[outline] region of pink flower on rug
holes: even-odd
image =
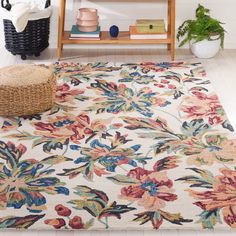
[[[71,215],[71,210],[68,208],[60,204],[56,206],[55,209],[56,210],[58,215],[60,216],[64,216],[67,217]]]
[[[52,226],[56,229],[60,229],[66,225],[66,223],[64,219],[60,218],[55,218],[57,219],[48,219],[43,222],[46,224]]]
[[[205,211],[210,212],[221,208],[224,221],[231,227],[236,229],[236,171],[224,168],[220,169],[221,175],[219,175],[214,178],[214,182],[211,190],[203,192],[191,190],[187,190],[193,198],[199,201],[193,203]]]
[[[185,118],[197,119],[200,118],[207,118],[209,123],[212,125],[221,123],[226,119],[224,110],[217,96],[218,95],[213,94],[207,95],[204,93],[198,91],[194,91],[192,96],[189,96],[185,97],[183,103],[180,108],[186,115]]]
[[[185,68],[188,66],[184,65],[184,63],[180,62],[176,62],[168,63],[170,62],[157,63],[149,62],[145,62],[140,64],[140,67],[144,73],[145,71],[146,73],[151,71],[154,72],[162,72],[166,71],[171,68],[173,69],[176,68]]]
[[[64,116],[58,116],[51,118],[47,119],[50,121],[48,123],[40,122],[34,123],[36,129],[35,134],[38,135],[48,138],[58,139],[57,140],[57,141],[62,142],[69,139],[71,141],[75,143],[79,144],[81,139],[82,141],[87,135],[88,137],[94,134],[97,134],[104,131],[106,129],[106,125],[107,120],[95,120],[91,122],[90,117],[84,113],[77,116],[70,115]]]
[[[84,227],[84,225],[80,216],[76,216],[72,218],[69,222],[69,226],[73,229],[83,229]]]
[[[167,172],[156,172],[145,170],[140,167],[130,171],[127,176],[136,179],[138,183],[137,184],[133,184],[127,187],[123,187],[121,190],[121,198],[134,202],[135,201],[141,206],[143,206],[146,210],[151,211],[156,211],[160,209],[165,207],[167,201],[174,201],[177,199],[177,195],[173,194],[173,182],[167,176]]]
[[[56,210],[57,214],[58,215],[62,217],[63,218],[57,218],[47,219],[43,222],[46,224],[55,228],[56,229],[88,229],[92,226],[93,226],[94,221],[95,220],[91,219],[87,222],[83,222],[82,218],[81,217],[77,215],[73,216],[71,216],[72,212],[72,210],[65,206],[61,204],[57,204],[54,209]]]
[[[74,104],[75,98],[75,97],[84,93],[84,90],[75,89],[71,89],[71,88],[68,84],[64,83],[64,84],[58,86],[57,89],[56,97],[56,101],[60,103],[67,103]]]
[[[192,138],[191,141],[185,142],[188,145],[183,149],[182,153],[188,156],[187,164],[191,165],[198,166],[206,165],[210,166],[214,164],[216,162],[223,163],[232,164],[236,163],[236,139],[229,139],[226,137],[222,135],[208,135],[204,137]]]

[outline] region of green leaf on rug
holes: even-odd
[[[194,221],[190,219],[184,219],[181,215],[180,213],[173,213],[165,212],[161,210],[157,210],[159,211],[148,211],[136,214],[134,215],[137,216],[133,221],[140,222],[140,225],[142,225],[150,221],[151,221],[152,224],[154,229],[159,229],[159,228],[163,222],[163,220],[166,220],[174,224],[181,225],[183,224],[181,223],[188,223]]]
[[[107,205],[109,199],[108,198],[106,194],[102,191],[90,188],[86,186],[85,186],[80,185],[75,188],[76,192],[74,193],[78,195],[82,198],[77,200],[72,200],[67,203],[69,203],[74,205],[73,208],[80,210],[85,210],[90,214],[95,217],[98,217],[99,215],[102,211]]]
[[[55,104],[52,108],[51,107],[50,114],[48,115],[52,115],[57,113],[61,110],[65,112],[70,112],[76,109],[76,107],[72,107],[67,105],[63,105],[56,103]]]
[[[112,182],[116,184],[122,185],[135,184],[140,182],[136,179],[128,176],[117,174],[119,175],[111,176],[113,177],[108,177],[106,178],[112,181]]]
[[[52,155],[54,156],[50,156],[46,158],[45,158],[39,162],[42,164],[51,165],[53,165],[57,164],[67,161],[73,161],[73,159],[66,157],[62,155]]]
[[[44,144],[43,147],[43,151],[50,154],[51,150],[55,150],[59,148],[59,149],[63,149],[63,145],[68,145],[69,141],[69,139],[67,139],[62,143],[63,142],[58,142],[58,140],[57,139],[41,137],[35,140],[34,141],[32,146],[33,148],[39,145]]]
[[[200,215],[199,214],[200,218],[196,223],[201,223],[203,228],[206,229],[213,229],[216,224],[219,223],[221,224],[222,222],[220,216],[220,209],[216,209],[212,211],[203,211]]]
[[[158,172],[164,170],[172,169],[178,167],[178,161],[179,157],[177,156],[169,156],[167,157],[166,157],[162,159],[157,161],[153,167],[153,170]]]
[[[128,205],[120,205],[116,203],[118,202],[114,201],[111,205],[102,210],[103,211],[99,214],[98,218],[100,219],[104,217],[114,216],[119,219],[121,219],[121,214],[129,212],[136,209],[137,208],[126,206]]]
[[[104,207],[108,202],[109,198],[108,200],[107,194],[102,191],[95,189],[90,188],[86,186],[80,185],[78,185],[75,189],[76,192],[74,193],[76,194],[82,197],[82,198],[91,199],[99,199],[100,202],[103,202]]]
[[[184,219],[181,215],[180,213],[171,213],[160,210],[160,214],[163,218],[164,219],[174,224],[181,225],[183,224],[181,223],[186,223],[194,221],[191,219]]]
[[[94,223],[94,219],[93,218],[91,219],[84,224],[84,229],[88,229],[92,227]]]
[[[34,137],[36,136],[30,134],[30,133],[23,131],[20,132],[15,134],[7,135],[6,137],[8,138],[15,139],[15,138],[19,140],[19,141],[26,140],[31,140],[37,137]]]
[[[105,206],[98,200],[87,199],[85,200],[72,200],[67,203],[69,203],[74,205],[73,208],[79,210],[85,210],[94,217],[100,216],[99,215],[101,211],[102,211]]]
[[[45,216],[45,214],[41,215],[30,215],[23,217],[10,217],[12,216],[0,218],[0,229],[6,228],[19,229],[27,229],[32,225]]]
[[[193,171],[199,174],[201,177],[196,176],[192,175],[186,176],[175,180],[178,181],[184,181],[184,183],[192,184],[189,186],[191,187],[195,187],[206,188],[211,189],[215,181],[216,181],[213,175],[210,171],[206,170],[202,170],[197,168],[188,168],[188,169]]]
[[[135,214],[136,218],[132,221],[139,222],[141,226],[142,225],[150,221],[152,224],[154,229],[159,229],[159,228],[163,222],[163,219],[159,212],[160,211],[153,212],[155,211],[145,211],[147,212],[143,212],[141,213]]]
[[[88,181],[92,181],[93,180],[94,172],[94,168],[96,171],[100,171],[99,174],[105,174],[107,173],[103,170],[89,163],[87,163],[83,165],[76,168],[67,169],[63,169],[64,172],[57,175],[62,176],[67,176],[71,179],[74,178],[80,174],[84,174],[83,175]]]
[[[184,135],[188,136],[192,136],[203,135],[205,132],[209,130],[210,126],[206,123],[205,123],[203,119],[195,119],[189,122],[185,121],[182,126],[182,131]]]

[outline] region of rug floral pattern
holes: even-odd
[[[15,117],[0,117],[0,229],[12,228],[35,229],[136,229],[199,229],[236,228],[236,141],[232,127],[227,119],[223,108],[209,81],[201,64],[197,63],[136,63],[124,64],[98,63],[80,64],[63,62],[54,64],[55,73],[58,78],[58,86],[55,106],[49,111],[38,115],[19,118]]]

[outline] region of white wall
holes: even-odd
[[[135,22],[135,18],[161,18],[166,17],[166,0],[120,0],[116,1],[104,0],[67,0],[67,7],[66,28],[70,29],[71,25],[75,22],[78,7],[87,7],[89,6],[98,8],[100,17],[100,22],[102,29],[107,30],[111,24],[115,24],[119,26],[121,30],[127,30],[129,25]],[[176,0],[176,6],[177,10],[176,15],[176,28],[186,19],[194,17],[195,10],[199,2],[200,3],[211,9],[212,16],[220,20],[225,23],[225,27],[227,31],[225,43],[225,48],[236,48],[236,0]],[[52,0],[52,3],[54,10],[51,23],[50,46],[53,48],[57,47],[57,33],[58,25],[57,27],[59,0]],[[2,24],[0,24],[0,47],[4,47],[4,38],[2,28]]]

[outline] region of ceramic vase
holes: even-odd
[[[77,21],[77,25],[80,31],[85,32],[92,32],[96,31],[99,24],[99,18],[97,13],[97,9],[91,8],[80,8],[78,14]]]

